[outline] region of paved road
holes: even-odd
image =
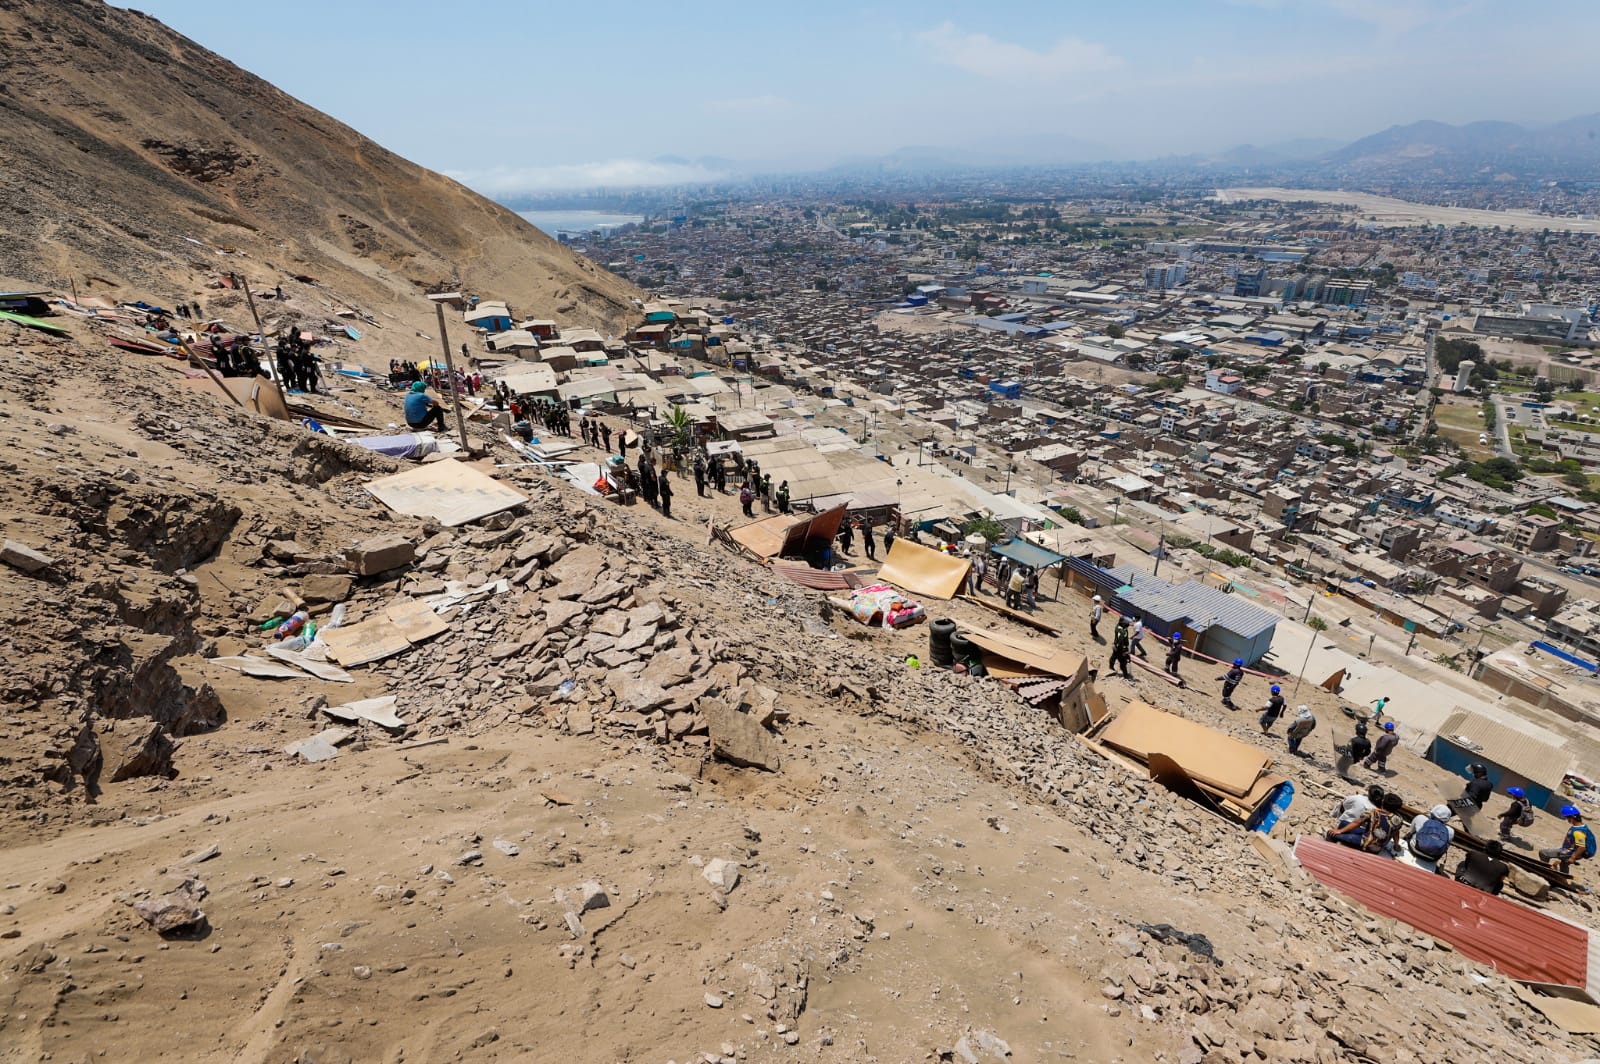
[[[1512,421],[1508,415],[1506,405],[1500,396],[1496,395],[1493,400],[1496,417],[1497,446],[1502,456],[1514,459],[1515,455],[1509,435],[1509,427]]]

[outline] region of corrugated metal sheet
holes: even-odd
[[[1281,617],[1232,595],[1194,581],[1175,585],[1129,566],[1119,566],[1110,572],[1132,587],[1122,593],[1121,598],[1134,608],[1170,622],[1188,618],[1186,626],[1200,632],[1219,626],[1250,641],[1272,630]]]
[[[1522,981],[1583,988],[1587,984],[1589,939],[1587,930],[1397,861],[1373,855],[1304,835],[1297,842],[1295,852],[1308,872],[1318,881],[1382,915],[1394,918],[1444,941],[1469,958],[1492,967],[1511,978]]]
[[[818,590],[849,590],[866,586],[866,580],[858,573],[850,570],[832,571],[814,569],[804,564],[774,561],[770,564],[774,570],[796,584]]]
[[[1464,710],[1452,715],[1439,727],[1437,738],[1455,743],[1457,737],[1465,738],[1481,750],[1482,760],[1493,762],[1526,779],[1544,784],[1548,789],[1559,785],[1563,775],[1572,767],[1572,757],[1556,746],[1542,741],[1537,737]]]

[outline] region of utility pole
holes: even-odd
[[[1296,684],[1291,694],[1291,698],[1296,696],[1303,680],[1305,671],[1309,663],[1309,659],[1314,648],[1317,635],[1316,630],[1310,630],[1310,638],[1308,642],[1308,648],[1297,678]]]
[[[437,315],[437,326],[449,376],[450,394],[461,444],[464,451],[470,453],[472,449],[467,434],[459,400],[459,388],[452,354],[446,333],[446,326],[443,308],[445,300],[442,296],[429,294],[428,298],[435,303]]]
[[[1159,576],[1160,565],[1164,555],[1165,532],[1163,521],[1162,529],[1155,554],[1155,564],[1152,576]]]

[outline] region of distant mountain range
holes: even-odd
[[[1458,126],[1429,120],[1395,127],[1356,141],[1327,155],[1326,161],[1349,172],[1388,171],[1403,168],[1413,172],[1444,171],[1497,171],[1517,174],[1544,173],[1554,176],[1561,171],[1590,170],[1600,163],[1600,114],[1591,114],[1544,126],[1526,127],[1506,122],[1476,122]]]

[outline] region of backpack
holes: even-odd
[[[1594,832],[1586,824],[1573,827],[1571,833],[1575,852],[1581,845],[1585,858],[1592,858],[1596,857],[1597,847]]]
[[[1412,841],[1413,848],[1418,855],[1431,859],[1438,859],[1448,851],[1450,843],[1450,832],[1446,825],[1430,816],[1417,830]]]
[[[1386,813],[1375,811],[1370,815],[1369,822],[1370,827],[1362,841],[1362,849],[1369,852],[1379,851],[1385,849],[1392,833],[1392,822]]]
[[[1532,827],[1535,823],[1535,816],[1531,806],[1524,804],[1518,817],[1516,822],[1518,826],[1525,827]]]

